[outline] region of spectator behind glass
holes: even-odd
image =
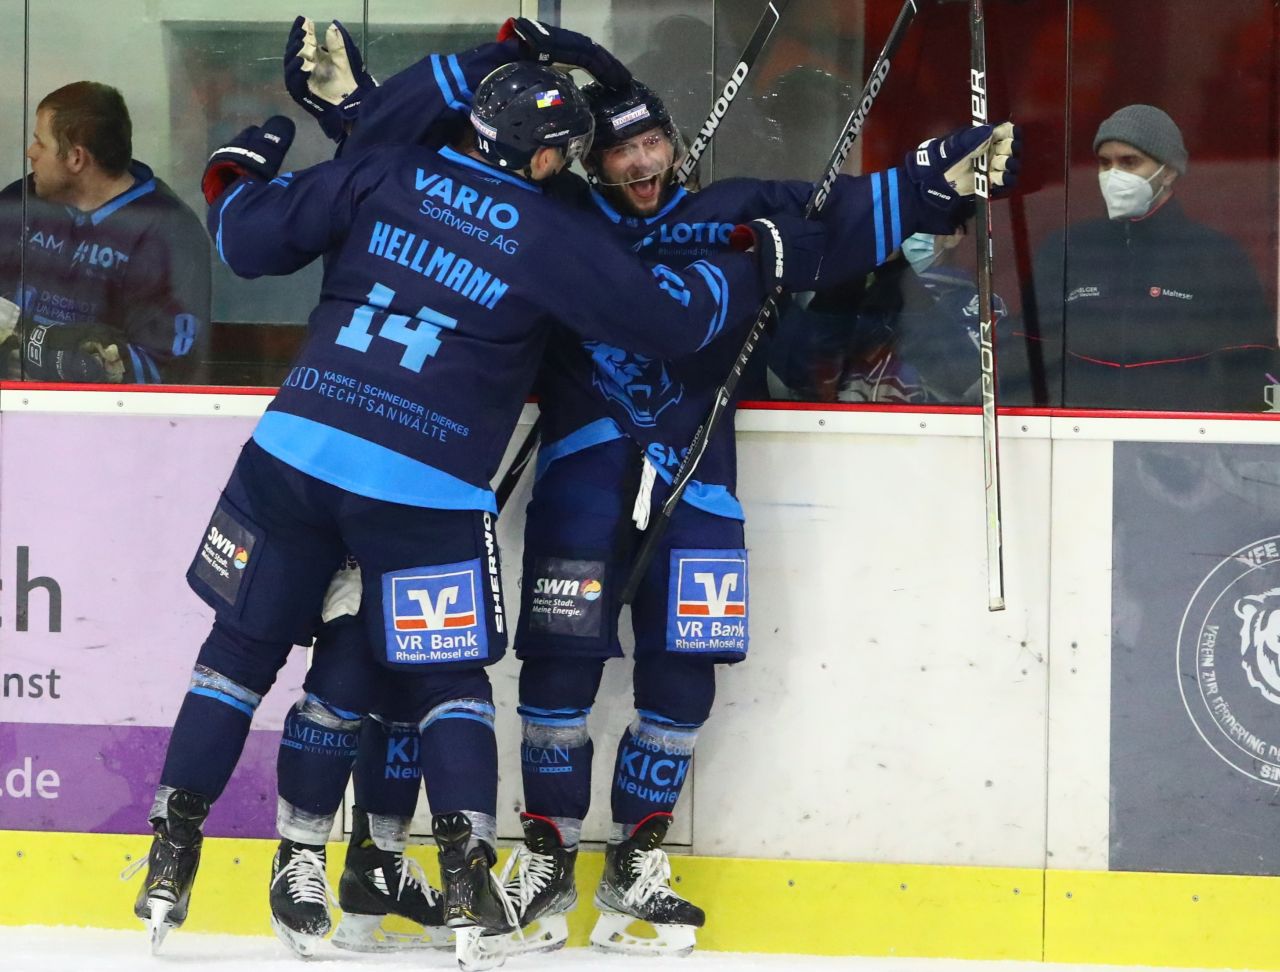
[[[979,332],[977,290],[973,273],[960,265],[958,244],[967,239],[964,226],[949,236],[915,234],[904,241],[902,249],[867,277],[863,288],[798,298],[785,307],[770,350],[769,371],[770,392],[773,398],[814,401],[976,404],[979,400]],[[992,297],[997,323],[1007,315],[1005,303],[997,294]]]
[[[1267,370],[1274,367],[1275,321],[1256,274],[1241,246],[1224,234],[1190,220],[1174,194],[1188,170],[1188,154],[1179,128],[1162,109],[1140,104],[1121,108],[1101,124],[1093,143],[1107,218],[1074,225],[1046,240],[1035,256],[1035,276],[1042,346],[1051,405],[1148,410],[1255,411],[1262,409]],[[1025,403],[1029,381],[1021,334],[1001,343],[1000,362],[1002,394],[1007,404]]]
[[[29,179],[16,181],[0,192],[0,356],[4,377],[56,382],[146,383],[196,381],[205,362],[210,314],[210,257],[207,237],[199,220],[146,165],[131,159],[131,122],[125,102],[116,88],[81,80],[46,95],[37,108],[34,138],[26,154],[32,169]]]

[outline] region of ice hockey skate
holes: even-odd
[[[492,872],[496,857],[492,848],[483,841],[472,842],[472,826],[466,814],[450,813],[433,816],[433,833],[438,845],[446,924],[455,931],[455,952],[459,967],[465,972],[476,972],[502,966],[508,952],[506,935],[518,929],[518,915],[505,889]]]
[[[325,871],[325,848],[321,845],[305,845],[285,839],[280,842],[273,860],[269,899],[272,914],[271,925],[279,939],[301,958],[310,958],[332,927],[329,905],[337,902],[328,883]]]
[[[501,874],[500,878],[519,915],[520,932],[510,937],[508,945],[511,951],[532,952],[552,951],[563,947],[568,937],[566,914],[577,906],[577,894],[574,878],[577,850],[564,849],[559,831],[551,821],[535,815],[522,814],[521,819],[525,840],[514,849]]]
[[[454,935],[445,924],[442,897],[430,884],[417,861],[401,853],[381,850],[371,838],[367,812],[357,807],[354,814],[353,829],[338,894],[342,914],[332,939],[334,946],[353,951],[372,952],[408,949],[453,947]],[[384,927],[384,917],[397,916],[422,927],[419,933],[393,931]]]
[[[696,930],[705,923],[705,912],[674,892],[669,886],[670,864],[666,854],[660,849],[671,821],[670,814],[655,813],[642,821],[627,840],[606,847],[604,872],[594,898],[595,905],[601,914],[589,937],[592,946],[608,951],[638,954],[688,954],[696,945]],[[627,930],[637,920],[653,926],[655,937],[641,937]]]
[[[210,802],[204,797],[185,790],[175,790],[168,795],[165,818],[152,818],[155,835],[146,860],[147,874],[135,901],[135,914],[148,924],[152,953],[158,953],[169,931],[182,925],[187,915],[192,888],[199,863],[203,839],[201,828],[209,812]],[[127,870],[125,876],[129,876],[142,866],[140,860],[136,866]]]

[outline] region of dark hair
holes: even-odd
[[[75,145],[85,148],[108,175],[119,175],[127,171],[132,157],[132,125],[124,99],[117,89],[99,82],[79,81],[64,86],[45,96],[37,107],[38,111],[48,109],[51,113],[51,127],[58,144],[58,155],[63,158]]]

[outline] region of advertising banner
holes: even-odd
[[[213,615],[185,584],[185,572],[202,539],[219,492],[253,426],[254,419],[5,413],[0,419],[0,765],[0,829],[144,833],[170,730],[184,697],[196,655],[209,630]],[[256,715],[246,752],[225,796],[216,805],[205,832],[211,835],[273,837],[276,799],[275,756],[284,714],[300,694],[306,653],[298,648]]]
[[[1119,443],[1115,447],[1110,780],[1112,798],[1109,865],[1112,869],[1230,874],[1280,874],[1276,821],[1280,767],[1280,494],[1280,468],[1276,446]]]

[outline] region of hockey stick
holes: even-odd
[[[723,89],[674,174],[673,181],[678,189],[689,181],[763,49],[777,25],[790,0],[768,0],[764,11]],[[520,445],[510,467],[506,471],[496,491],[497,504],[500,513],[516,486],[537,447],[540,437],[541,416],[539,416]]]
[[[1005,610],[1004,592],[995,341],[992,290],[992,265],[993,261],[989,171],[990,149],[975,158],[977,267],[984,477],[985,523],[987,554],[988,607],[990,611]],[[971,69],[970,78],[972,123],[976,126],[988,124],[988,98],[983,0],[970,0]]]
[[[779,286],[766,298],[728,375],[717,389],[712,407],[695,434],[673,479],[669,495],[651,521],[631,568],[622,596],[623,603],[631,604],[649,564],[654,556],[685,490],[692,479],[714,432],[728,413],[735,389],[776,307],[776,303],[782,292]],[[919,0],[905,0],[900,12],[859,96],[829,159],[821,180],[815,185],[806,206],[805,217],[811,218],[821,211],[889,72],[894,57],[918,11]]]

